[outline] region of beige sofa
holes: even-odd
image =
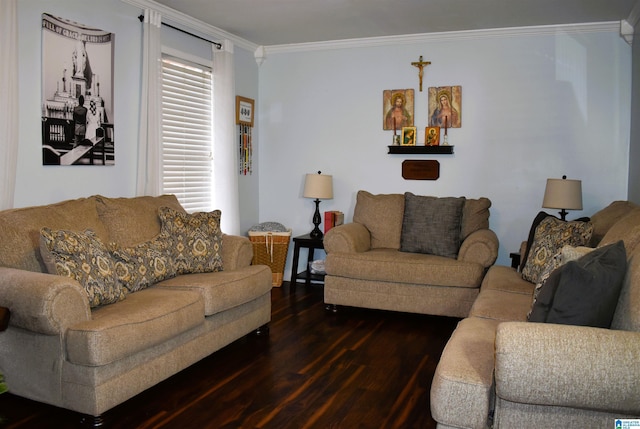
[[[534,284],[524,280],[521,272],[507,266],[493,266],[485,277],[478,297],[468,317],[460,321],[443,352],[435,373],[431,391],[431,413],[440,428],[599,428],[614,427],[614,420],[620,418],[640,418],[640,250],[640,208],[622,201],[614,203],[592,216],[593,244],[603,246],[623,240],[628,263],[625,274],[623,265],[620,276],[624,276],[619,297],[611,303],[615,311],[610,329],[564,324],[527,322],[527,315],[532,307]],[[588,300],[586,291],[577,302]]]
[[[339,305],[457,317],[466,317],[479,292],[479,288],[486,271],[497,259],[498,241],[496,235],[489,227],[489,209],[491,202],[485,198],[478,199],[421,197],[410,194],[374,194],[361,190],[358,194],[352,222],[335,227],[328,231],[324,239],[324,247],[327,254],[325,270],[324,302],[333,307]],[[421,246],[435,244],[441,240],[433,238],[442,230],[450,230],[457,240],[452,246],[430,248]],[[438,224],[435,231],[427,231],[424,240],[406,241],[420,235],[432,225]],[[452,208],[448,203],[457,204]]]
[[[0,334],[0,368],[11,393],[96,417],[98,422],[102,413],[185,368],[239,338],[266,325],[271,317],[271,270],[265,266],[251,266],[253,248],[246,237],[222,235],[222,271],[178,275],[132,293],[116,303],[91,308],[86,291],[72,278],[48,273],[40,251],[40,231],[42,227],[80,231],[91,228],[104,243],[115,243],[122,248],[151,240],[159,234],[161,228],[158,213],[160,207],[170,207],[180,214],[185,212],[173,195],[156,197],[112,198],[96,196],[45,206],[0,211],[0,305],[11,309],[9,328]]]

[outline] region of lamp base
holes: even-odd
[[[314,228],[309,234],[311,238],[316,239],[320,239],[324,236],[322,232],[319,228],[319,226],[321,222],[321,218],[319,208],[320,199],[317,199],[314,201],[316,205],[315,210],[313,217],[313,220]]]
[[[317,239],[322,239],[323,237],[323,232],[317,227],[315,227],[309,234],[310,238]]]
[[[566,217],[568,213],[565,209],[563,209],[559,212],[562,221],[566,221]]]

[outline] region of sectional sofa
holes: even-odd
[[[564,247],[554,258],[548,273],[541,273],[542,280],[535,304],[532,298],[537,285],[524,278],[526,273],[506,266],[493,266],[488,271],[468,316],[460,321],[442,353],[431,387],[431,413],[440,428],[595,428],[618,427],[615,422],[625,418],[640,419],[640,245],[640,207],[618,200],[591,217],[592,244],[598,246],[596,250],[582,249],[584,256],[567,257],[578,247]],[[529,262],[542,260],[544,251],[536,252]]]

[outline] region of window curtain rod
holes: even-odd
[[[217,42],[215,42],[200,36],[187,31],[164,22],[161,22],[162,26],[163,25],[191,36],[197,38],[215,45],[218,50],[222,49],[222,44]],[[144,20],[144,15],[140,15],[139,14],[138,18],[142,23]]]

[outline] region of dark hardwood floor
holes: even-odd
[[[249,335],[104,414],[105,428],[309,428],[436,428],[430,415],[429,394],[433,374],[442,350],[459,319],[340,307],[337,314],[324,310],[322,285],[299,286],[292,292],[287,282],[280,288],[274,288],[272,294],[272,320],[269,333],[263,336]],[[0,396],[0,415],[5,419],[0,428],[78,428],[79,414],[34,402],[7,393]]]

